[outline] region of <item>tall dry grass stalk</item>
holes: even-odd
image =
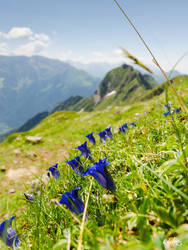
[[[167,89],[169,84],[169,86],[170,86],[177,97],[180,104],[187,114],[188,116],[188,110],[184,102],[180,96],[178,94],[176,90],[172,84],[172,83],[163,69],[157,60],[150,48],[145,41],[143,37],[137,29],[135,25],[133,23],[129,17],[122,8],[119,4],[117,0],[114,0],[114,1],[123,14],[130,24],[137,34],[148,51],[152,57],[152,59],[154,63],[160,70],[163,75],[167,81],[166,86]],[[167,97],[166,100],[168,99]]]

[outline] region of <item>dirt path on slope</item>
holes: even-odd
[[[21,149],[13,149],[12,152],[13,157],[11,157],[11,161],[7,161],[5,165],[5,172],[1,178],[0,185],[0,194],[7,192],[11,189],[13,189],[19,186],[19,190],[24,190],[25,184],[29,184],[32,180],[38,178],[42,173],[46,172],[46,169],[55,164],[66,160],[67,155],[67,151],[71,146],[54,145],[53,149],[41,148],[35,146],[31,151],[26,152]]]

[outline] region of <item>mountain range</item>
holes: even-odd
[[[28,57],[24,56],[0,56],[0,134],[10,129],[19,127],[30,118],[38,113],[54,108],[57,103],[66,99],[73,95],[81,95],[84,97],[91,95],[97,88],[99,83],[99,79],[90,75],[83,70],[79,70],[67,63],[58,60],[37,56]]]
[[[101,110],[109,106],[117,106],[129,104],[134,103],[140,100],[144,96],[145,96],[148,91],[154,88],[157,84],[155,80],[149,75],[144,75],[139,72],[129,65],[123,64],[123,65],[112,70],[108,72],[93,95],[89,97],[80,99],[75,99],[75,102],[73,104],[73,99],[71,96],[71,100],[65,101],[70,103],[69,107],[66,107],[67,110],[73,110],[80,111],[78,110],[88,111],[92,111],[95,109]],[[66,102],[62,102],[53,110],[63,110]]]
[[[19,132],[23,132],[29,130],[35,126],[48,115],[61,110],[85,111],[102,110],[110,106],[119,106],[123,105],[130,104],[140,101],[147,95],[152,99],[152,95],[148,95],[153,88],[157,86],[157,84],[153,78],[149,75],[144,75],[142,74],[131,66],[125,64],[112,70],[108,72],[104,78],[101,82],[97,90],[89,97],[85,97],[78,95],[69,97],[67,100],[60,102],[52,109],[48,112],[39,113],[25,123],[21,126],[16,129],[10,131],[1,136],[0,140],[2,140],[12,133]]]

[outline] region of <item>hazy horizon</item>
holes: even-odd
[[[101,2],[100,0],[89,2],[85,0],[80,2],[66,1],[57,0],[53,2],[49,0],[43,1],[38,1],[34,0],[29,2],[22,0],[16,1],[9,0],[1,3],[0,30],[0,55],[40,55],[65,61],[69,60],[83,63],[104,62],[115,64],[123,61],[130,62],[123,58],[120,50],[120,46],[125,48],[140,59],[149,66],[153,65],[151,58],[139,39],[113,1],[105,0]],[[133,21],[150,46],[159,61],[166,70],[170,70],[177,61],[188,49],[188,36],[185,35],[188,21],[186,17],[188,6],[188,2],[184,0],[180,3],[176,1],[172,1],[168,0],[164,1],[160,0],[156,2],[147,0],[139,2],[134,0],[128,1],[118,0],[121,5]],[[188,57],[185,57],[178,65],[176,69],[181,72],[188,73],[186,65],[188,62]]]

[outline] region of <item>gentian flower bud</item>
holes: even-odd
[[[84,170],[82,166],[82,164],[80,160],[80,156],[78,156],[76,157],[70,161],[66,161],[66,163],[70,165],[76,174],[77,173],[79,175],[81,175],[82,174]]]
[[[164,116],[167,117],[170,113],[171,112],[167,112],[163,113]]]
[[[178,113],[180,112],[180,109],[178,107],[175,112]]]
[[[33,202],[34,201],[33,196],[32,194],[24,193],[26,200],[31,201],[29,202]]]
[[[87,146],[87,141],[85,142],[79,146],[75,148],[79,150],[80,150],[83,156],[91,160],[92,160],[91,152],[90,151],[88,147]]]
[[[60,174],[58,170],[57,171],[58,164],[58,162],[56,165],[52,166],[48,169],[46,169],[46,170],[51,172],[52,176],[56,179],[58,179],[60,176]]]
[[[98,135],[100,136],[100,140],[103,144],[105,142],[107,138],[107,134],[105,130],[98,133]]]
[[[120,132],[123,132],[121,133],[125,134],[125,131],[128,130],[128,126],[126,122],[125,124],[124,124],[119,128]]]
[[[163,106],[169,110],[171,109],[171,104],[166,104]]]
[[[88,138],[88,139],[94,146],[96,143],[94,136],[93,137],[94,132],[93,132],[89,134],[84,137]]]
[[[135,122],[133,122],[131,123],[129,124],[133,126],[136,127],[136,123]]]
[[[105,129],[107,137],[108,136],[111,140],[112,138],[111,126]]]

